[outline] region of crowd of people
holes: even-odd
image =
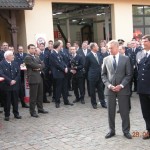
[[[83,41],[81,48],[78,40],[73,43],[69,42],[64,46],[62,41],[60,40],[53,42],[51,39],[48,43],[48,47],[46,47],[45,43],[40,43],[37,48],[34,44],[29,44],[27,48],[27,53],[25,53],[23,46],[19,45],[17,54],[13,46],[9,46],[7,42],[3,42],[0,51],[0,77],[4,77],[4,81],[0,83],[0,104],[4,109],[5,121],[9,121],[11,104],[12,104],[14,117],[17,119],[23,118],[19,115],[18,106],[18,99],[24,108],[29,108],[30,115],[37,118],[39,117],[38,113],[42,113],[44,114],[49,113],[43,107],[43,103],[51,103],[47,98],[48,95],[51,96],[56,108],[60,108],[60,99],[62,95],[64,105],[72,106],[76,103],[79,102],[84,105],[85,103],[85,92],[90,98],[93,109],[97,109],[96,93],[98,96],[99,101],[103,109],[108,109],[108,118],[110,131],[104,138],[112,138],[115,134],[115,126],[116,102],[118,102],[119,108],[118,113],[120,113],[122,120],[122,130],[126,138],[131,139],[132,137],[130,133],[130,122],[129,115],[131,108],[131,100],[132,92],[137,92],[139,95],[142,111],[146,124],[147,133],[142,139],[150,139],[150,83],[149,77],[150,75],[150,35],[145,35],[140,42],[133,39],[125,45],[124,40],[122,39],[109,41],[108,43],[104,40],[100,41],[99,45],[94,42],[88,43],[88,41]],[[20,68],[25,65],[26,65],[28,81],[30,89],[30,98],[29,107],[24,101],[25,94],[24,83],[24,73]],[[73,90],[74,92],[75,99],[72,104],[67,97],[71,96],[69,91]]]

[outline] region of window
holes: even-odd
[[[144,35],[146,34],[150,34],[150,6],[133,6],[133,27],[134,29],[133,34],[134,38],[140,39],[138,38],[140,38]]]

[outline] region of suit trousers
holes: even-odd
[[[104,96],[103,83],[101,79],[97,80],[99,81],[91,80],[89,80],[90,95],[91,99],[91,104],[93,105],[97,105],[96,98],[96,90],[97,88],[98,97],[101,104],[102,105],[106,104],[105,103],[105,102],[104,98],[105,100]]]
[[[9,117],[10,115],[10,113],[11,103],[13,107],[13,112],[14,116],[15,116],[19,115],[18,108],[18,91],[16,90],[12,91],[5,91],[4,95],[5,95],[4,107],[5,117]]]
[[[74,93],[77,100],[81,99],[84,100],[84,78],[82,77],[73,77],[72,80]]]
[[[37,104],[38,111],[39,110],[43,110],[43,83],[41,79],[41,82],[36,84],[29,84],[30,88],[30,114],[36,113],[35,108]]]
[[[55,90],[55,103],[59,103],[58,104],[60,103],[60,99],[61,95],[62,94],[64,102],[64,104],[67,104],[69,102],[68,99],[68,81],[67,83],[68,79],[69,78],[55,78],[55,87],[56,85]]]
[[[146,129],[150,132],[150,95],[146,94],[139,94],[139,95],[141,106],[143,117],[145,121],[146,125]]]
[[[108,117],[110,132],[116,133],[115,132],[115,123],[116,107],[116,98],[118,98],[119,109],[122,121],[122,129],[123,133],[128,133],[130,130],[130,126],[129,111],[129,95],[118,95],[114,93],[114,95],[112,95],[106,96],[108,108]]]

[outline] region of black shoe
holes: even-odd
[[[107,105],[106,104],[102,104],[100,105],[104,108],[107,108]]]
[[[0,109],[0,113],[3,113],[2,109],[1,111]]]
[[[76,99],[72,102],[75,103],[81,101],[78,99]]]
[[[22,105],[23,108],[28,108],[30,107],[26,104]]]
[[[128,139],[132,139],[132,137],[130,133],[124,133],[124,136]]]
[[[146,132],[143,136],[143,140],[145,140],[150,139],[150,132]]]
[[[112,137],[116,135],[114,134],[116,133],[110,132],[104,137],[107,139]]]
[[[38,110],[38,114],[39,113],[47,114],[48,112],[49,111],[42,110]]]
[[[32,117],[38,118],[39,116],[35,113],[31,114]]]
[[[69,94],[68,94],[69,97],[73,95]]]
[[[74,104],[69,102],[68,103],[64,103],[64,105],[68,105],[73,106]]]
[[[4,119],[5,121],[9,121],[9,117],[5,117]]]
[[[97,109],[97,105],[92,105],[93,107],[93,109]]]
[[[60,108],[60,104],[58,103],[55,104],[56,108]]]
[[[50,103],[50,101],[46,100],[44,100],[43,103]]]
[[[85,102],[82,98],[81,100],[81,104],[85,104]]]
[[[18,115],[15,115],[14,118],[18,119],[22,119],[22,117]]]
[[[119,109],[117,112],[118,113],[120,113]]]

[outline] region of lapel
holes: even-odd
[[[97,53],[98,62],[97,60],[93,53],[91,51],[91,54],[93,58],[99,66],[100,63],[99,58]]]
[[[10,67],[9,63],[5,60],[4,63],[7,67],[7,68],[11,68]]]

